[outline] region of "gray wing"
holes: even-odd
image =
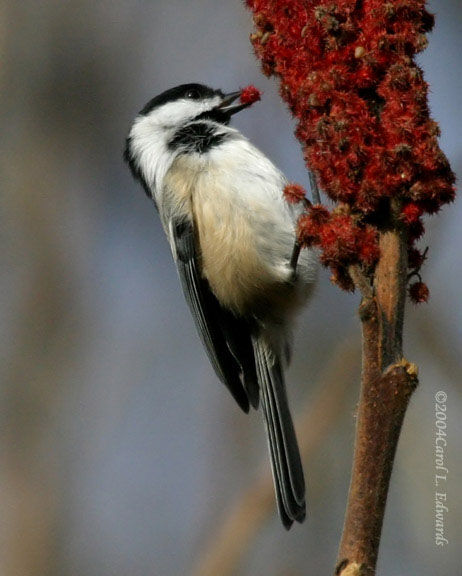
[[[201,276],[193,223],[185,218],[172,221],[170,228],[175,249],[176,263],[184,294],[191,311],[197,329],[212,365],[218,377],[228,388],[239,405],[245,412],[249,412],[249,399],[253,406],[257,408],[259,394],[251,336],[250,327],[244,319],[235,317],[231,312],[221,307],[205,279]]]
[[[249,403],[258,408],[260,394],[267,431],[279,513],[285,527],[289,529],[293,521],[302,522],[305,516],[305,486],[299,451],[286,396],[283,375],[277,355],[269,353],[258,334],[259,330],[244,318],[237,317],[220,305],[200,271],[193,224],[186,219],[173,221],[170,229],[175,251],[176,262],[183,290],[200,336],[215,371],[244,411],[248,413]]]

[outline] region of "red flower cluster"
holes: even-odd
[[[289,183],[284,187],[283,193],[285,200],[290,204],[296,204],[301,202],[305,200],[305,193],[306,195],[305,189],[301,186],[295,183]]]
[[[251,85],[241,89],[240,102],[243,104],[248,104],[250,105],[260,100],[261,98],[261,92],[254,86]]]
[[[280,91],[298,121],[296,135],[303,144],[305,159],[325,193],[342,207],[347,216],[332,215],[322,226],[327,226],[325,233],[313,234],[306,232],[316,227],[312,212],[302,221],[300,233],[322,248],[324,262],[333,268],[336,279],[348,277],[347,268],[355,251],[355,261],[371,266],[378,259],[377,234],[383,228],[404,226],[408,230],[410,266],[419,260],[414,243],[423,233],[422,215],[436,211],[454,198],[454,175],[438,144],[439,127],[430,119],[427,101],[427,86],[413,56],[427,46],[426,33],[433,27],[433,16],[425,10],[425,0],[296,0],[289,3],[281,0],[246,0],[248,7],[253,11],[256,30],[250,37],[265,74],[280,76]],[[337,237],[337,251],[328,240],[334,233]]]
[[[308,211],[299,218],[299,240],[303,246],[320,246],[322,250],[321,261],[325,266],[329,266],[333,273],[332,280],[346,290],[354,290],[354,284],[348,273],[348,266],[358,264],[368,269],[376,263],[379,257],[379,252],[376,229],[370,225],[360,225],[350,213],[346,207],[339,208],[331,212],[321,205],[314,205],[309,207]]]

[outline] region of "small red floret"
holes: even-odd
[[[401,213],[401,218],[407,225],[416,223],[419,219],[423,212],[422,208],[421,208],[416,204],[411,202],[403,206]]]
[[[378,243],[378,236],[377,232],[374,228],[369,226],[362,230],[358,237],[359,260],[366,266],[372,266],[376,264],[380,256],[380,251]]]
[[[295,183],[289,183],[284,187],[283,193],[285,200],[290,204],[297,204],[303,201],[305,197],[306,192],[303,187]]]
[[[303,247],[310,247],[314,245],[318,245],[319,243],[320,226],[315,222],[312,219],[309,214],[305,214],[307,213],[301,215],[298,222],[298,227],[297,234],[298,240]]]
[[[324,224],[328,222],[331,216],[331,215],[328,209],[320,204],[315,204],[310,207],[310,217],[313,222],[319,226]]]
[[[305,247],[316,245],[320,245],[321,240],[320,236],[324,226],[330,222],[331,215],[327,208],[321,205],[312,205],[307,213],[302,214],[298,222],[298,239],[301,245]]]
[[[261,92],[257,88],[252,85],[246,87],[241,90],[240,100],[242,104],[248,104],[250,105],[260,100],[261,98]]]
[[[415,303],[423,303],[428,301],[430,293],[428,288],[425,283],[419,281],[414,283],[409,286],[409,295],[411,300]]]

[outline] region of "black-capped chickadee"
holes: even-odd
[[[235,103],[241,92],[227,94],[199,84],[187,84],[170,89],[151,100],[136,117],[126,142],[125,157],[135,178],[140,181],[149,197],[154,199],[176,263],[183,290],[200,336],[217,376],[227,387],[241,408],[248,413],[250,404],[257,409],[260,400],[265,421],[279,513],[285,527],[289,528],[294,521],[302,522],[305,516],[305,486],[302,465],[285,389],[283,367],[289,361],[291,324],[294,314],[310,295],[316,276],[316,257],[312,251],[303,249],[295,266],[293,259],[298,208],[288,204],[283,197],[283,190],[287,182],[282,173],[237,130],[228,126],[231,116],[249,105]]]

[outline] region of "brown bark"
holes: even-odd
[[[375,574],[376,565],[386,502],[395,453],[403,420],[410,397],[417,384],[417,367],[403,359],[402,346],[402,336],[407,274],[406,243],[403,233],[397,229],[382,233],[380,238],[381,258],[375,272],[372,286],[358,269],[352,270],[352,277],[363,295],[359,311],[362,323],[363,343],[363,357],[360,399],[358,409],[353,467],[344,526],[335,574],[341,576],[369,576]]]

